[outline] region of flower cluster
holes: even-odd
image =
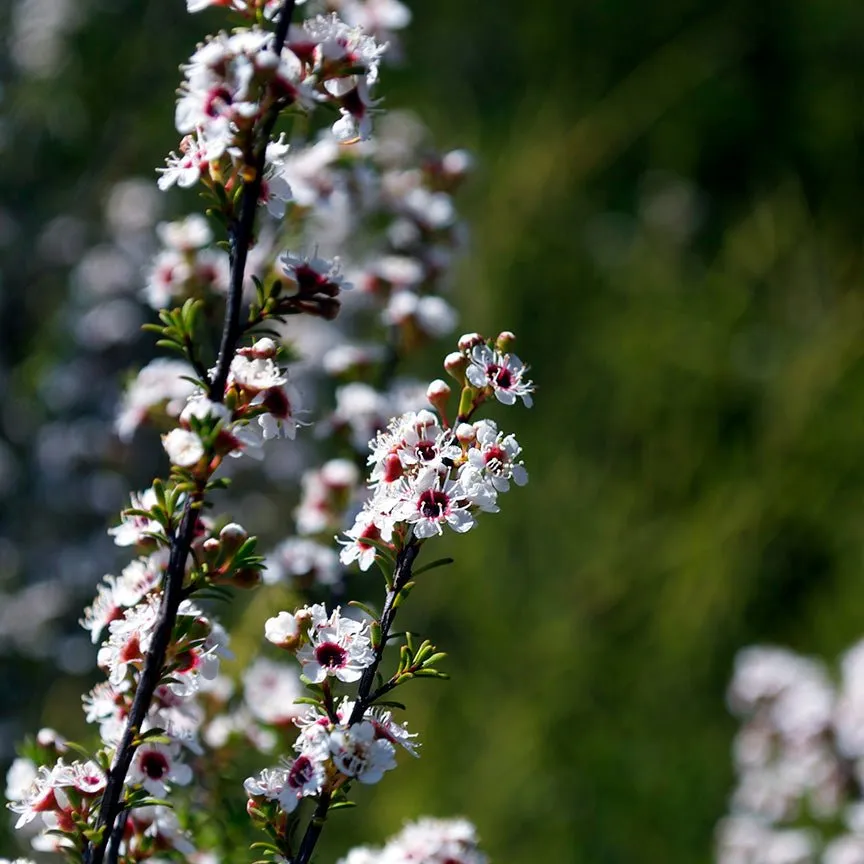
[[[176,129],[185,136],[180,145],[180,155],[171,154],[162,173],[161,188],[172,185],[191,186],[201,178],[208,182],[239,172],[247,162],[253,131],[272,109],[309,111],[318,103],[329,103],[339,111],[340,119],[333,124],[333,135],[342,142],[370,136],[372,107],[375,103],[369,92],[378,78],[378,67],[385,48],[360,27],[351,27],[334,14],[318,16],[290,29],[287,44],[276,50],[273,32],[255,25],[228,33],[220,33],[201,44],[186,65],[175,115]],[[271,177],[278,174],[278,163],[285,151],[275,148],[270,152]]]
[[[857,644],[842,657],[839,687],[833,683],[823,664],[781,648],[752,647],[740,652],[729,694],[730,709],[745,721],[735,740],[734,757],[738,781],[731,800],[731,814],[720,823],[717,832],[717,860],[722,864],[785,862],[792,864],[852,864],[864,858],[864,663],[864,643]]]
[[[464,819],[435,819],[427,817],[405,825],[401,832],[388,840],[383,848],[359,847],[352,850],[339,864],[438,864],[486,864],[488,857],[479,850],[476,828]]]
[[[332,792],[352,780],[368,785],[378,783],[385,773],[396,766],[396,745],[415,755],[416,746],[405,726],[394,721],[390,712],[368,709],[359,722],[349,723],[355,703],[345,698],[332,712],[332,716],[315,710],[309,711],[296,721],[300,731],[294,746],[297,756],[277,767],[265,769],[256,776],[247,778],[244,785],[250,800],[249,811],[254,817],[266,819],[265,801],[276,802],[286,815],[294,812],[303,797],[319,796],[326,787]]]
[[[464,383],[455,425],[448,425],[446,410],[451,388],[443,381],[432,382],[427,392],[428,401],[438,409],[440,416],[428,410],[409,412],[396,419],[370,443],[370,485],[372,493],[349,531],[340,558],[346,565],[356,560],[362,569],[369,569],[375,558],[374,540],[390,545],[398,534],[397,547],[413,537],[419,540],[442,534],[446,527],[463,534],[475,526],[477,512],[498,512],[498,495],[509,490],[511,480],[519,486],[527,482],[527,473],[520,458],[521,448],[514,435],[501,432],[493,421],[486,419],[469,422],[476,408],[493,395],[504,404],[512,404],[517,396],[530,405],[533,384],[525,378],[525,367],[515,356],[503,352],[513,334],[499,336],[493,348],[475,334],[460,339],[462,350],[449,357],[445,368]]]

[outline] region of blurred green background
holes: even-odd
[[[511,329],[539,387],[534,409],[500,416],[519,435],[531,477],[480,530],[444,543],[457,565],[429,575],[407,609],[406,622],[451,652],[452,683],[417,685],[409,695],[411,726],[422,734],[423,755],[360,796],[362,807],[334,818],[319,860],[332,861],[352,843],[378,841],[418,813],[469,816],[495,862],[688,863],[711,860],[713,823],[723,814],[732,780],[729,750],[735,726],[724,710],[724,690],[736,649],[751,642],[777,642],[831,658],[864,632],[864,305],[862,292],[864,7],[858,0],[659,1],[605,0],[524,4],[505,0],[415,2],[406,39],[407,66],[383,72],[387,106],[416,109],[441,147],[466,146],[477,155],[478,171],[459,204],[473,231],[455,297],[465,330]],[[92,0],[66,35],[65,61],[54,74],[23,76],[4,58],[0,357],[3,363],[2,444],[22,468],[1,502],[0,569],[9,588],[56,530],[74,537],[75,525],[29,472],[28,440],[51,415],[39,399],[38,369],[75,352],[51,314],[66,287],[63,262],[43,260],[34,237],[57,212],[93,219],[110,184],[131,174],[147,176],[176,141],[171,118],[177,66],[220,16],[188,18],[180,0]],[[20,728],[62,724],[83,686],[11,647],[2,658],[5,757]],[[24,2],[0,9],[6,34]]]

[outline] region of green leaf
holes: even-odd
[[[360,609],[370,616],[373,620],[378,621],[380,620],[380,613],[376,611],[373,607],[361,601],[351,600],[346,604]]]
[[[413,571],[413,575],[415,578],[423,573],[439,567],[447,566],[454,563],[456,559],[449,557],[443,557],[423,566],[417,570]]]

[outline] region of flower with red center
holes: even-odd
[[[366,624],[351,619],[343,618],[338,607],[325,622],[312,626],[308,631],[309,643],[298,652],[297,657],[303,668],[303,673],[311,682],[319,684],[332,675],[342,682],[351,682],[359,680],[365,668],[372,663],[374,656]]]
[[[377,551],[375,545],[369,541],[388,541],[392,535],[392,520],[379,517],[368,510],[363,510],[357,515],[354,526],[344,534],[350,539],[338,541],[343,547],[338,558],[346,567],[356,560],[361,570],[367,571],[374,562]]]
[[[433,468],[422,471],[415,481],[406,483],[401,493],[402,499],[394,512],[395,517],[412,525],[415,536],[421,539],[442,534],[445,524],[458,533],[465,533],[474,526],[475,521],[468,508],[469,502],[467,495],[459,482],[448,478],[443,478]]]
[[[140,785],[152,795],[163,796],[166,790],[166,784],[186,785],[192,780],[192,772],[190,767],[179,760],[180,748],[178,743],[174,742],[170,744],[143,744],[136,752],[127,777],[127,784],[133,786]]]
[[[342,291],[350,289],[352,285],[343,276],[340,262],[338,257],[328,260],[315,256],[311,258],[286,252],[278,260],[287,281],[283,291],[285,298],[290,298],[292,305],[300,311],[330,320],[337,315],[341,304],[338,298]]]
[[[531,395],[534,389],[533,382],[522,379],[528,369],[515,354],[503,354],[482,343],[473,347],[470,354],[470,364],[465,372],[468,380],[475,388],[491,390],[497,400],[503,404],[510,405],[514,404],[517,398],[521,398],[527,408],[534,404]]]
[[[523,463],[517,460],[522,451],[515,436],[501,433],[494,422],[489,420],[482,420],[474,424],[474,445],[467,451],[468,461],[462,471],[468,470],[467,466],[479,472],[494,488],[495,492],[505,492],[509,490],[509,483],[511,479],[520,487],[528,482],[528,475]]]

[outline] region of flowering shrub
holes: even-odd
[[[398,718],[390,694],[415,678],[442,678],[443,653],[429,640],[394,631],[394,619],[425,571],[450,563],[450,558],[417,565],[423,545],[448,530],[465,534],[482,514],[498,512],[500,495],[528,481],[517,439],[478,412],[489,403],[530,405],[534,387],[507,331],[493,339],[466,333],[443,365],[456,387],[438,379],[427,385],[395,377],[401,358],[455,328],[456,314],[440,294],[461,236],[451,197],[470,164],[459,151],[413,163],[416,128],[409,123],[374,135],[375,90],[392,31],[407,24],[408,12],[397,0],[334,3],[293,24],[294,0],[187,0],[190,13],[217,5],[240,17],[243,25],[205,40],[184,66],[174,120],[182,141],[159,171],[159,189],[197,187],[207,200],[208,211],[159,226],[160,249],[149,269],[142,297],[159,315],[148,328],[181,359],[155,359],[130,382],[117,415],[116,432],[129,443],[142,425],[159,425],[171,472],[131,498],[110,535],[135,556],[118,576],[106,575],[80,622],[98,648],[97,664],[106,677],[83,698],[86,720],[98,728],[99,744],[89,749],[46,729],[27,745],[7,777],[9,806],[34,849],[93,864],[160,859],[204,861],[237,856],[236,836],[207,817],[242,790],[227,786],[220,766],[276,752],[280,761],[245,778],[246,811],[267,839],[253,844],[267,859],[306,864],[332,810],[348,805],[352,783],[375,784],[396,767],[398,752],[419,755],[417,736]],[[347,453],[304,472],[295,532],[265,557],[245,527],[210,512],[235,460],[268,460],[273,447],[293,447],[314,435]],[[290,663],[257,657],[242,672],[242,697],[220,668],[231,655],[228,635],[213,613],[214,604],[262,583],[289,583],[305,602],[270,616],[262,634]],[[381,851],[356,850],[345,860],[484,861],[470,824],[425,820],[407,828]],[[384,345],[336,341],[319,358],[302,346],[306,328],[333,327],[338,315],[354,333],[385,329]],[[345,567],[369,568],[379,567],[385,589],[380,603],[343,602]],[[323,374],[338,381],[333,412],[314,423],[300,396]]]

